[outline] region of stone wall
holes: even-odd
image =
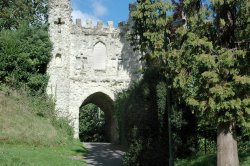
[[[125,31],[127,31],[129,27],[127,23],[120,23],[118,28],[115,28],[112,21],[108,22],[108,26],[104,26],[102,22],[98,22],[96,26],[93,26],[91,21],[87,22],[85,27],[82,27],[81,20],[77,19],[74,25],[71,16],[71,12],[70,0],[49,0],[49,34],[53,45],[52,58],[47,71],[50,77],[47,89],[47,93],[55,99],[56,107],[58,111],[58,115],[70,118],[75,131],[75,137],[78,138],[79,122],[79,108],[87,98],[92,94],[99,92],[103,93],[110,97],[114,102],[115,98],[115,95],[122,90],[128,88],[132,83],[140,78],[140,72],[141,64],[138,62],[140,57],[138,53],[133,51],[129,44],[125,39]]]

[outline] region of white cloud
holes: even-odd
[[[86,25],[86,21],[88,20],[92,20],[92,24],[95,25],[96,25],[97,22],[100,21],[97,17],[94,16],[83,12],[79,10],[73,10],[72,14],[72,18],[75,23],[76,18],[77,20],[79,17],[82,21],[82,26],[85,26]]]
[[[108,10],[100,1],[94,1],[92,4],[93,11],[94,15],[98,17],[103,16],[106,14],[107,14]]]

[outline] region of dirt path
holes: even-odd
[[[83,143],[85,148],[88,150],[87,154],[84,158],[88,166],[121,166],[122,164],[122,157],[124,153],[120,148],[112,144],[108,143]]]

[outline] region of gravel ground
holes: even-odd
[[[87,154],[84,158],[88,166],[122,166],[122,156],[123,156],[125,152],[119,147],[110,143],[90,143],[87,142],[83,143],[85,148],[88,150]]]

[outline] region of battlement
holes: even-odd
[[[87,20],[83,25],[81,19],[76,19],[75,23],[73,25],[73,32],[71,33],[76,34],[82,33],[93,34],[97,33],[100,34],[115,34],[113,33],[117,34],[121,32],[124,32],[124,30],[128,30],[129,26],[129,24],[128,23],[124,21],[119,23],[117,28],[114,26],[114,22],[112,21],[108,21],[107,24],[105,24],[101,21],[97,21],[96,25],[94,25],[92,20]]]
[[[84,22],[79,18],[73,21],[74,22],[72,25],[72,30],[71,34],[81,34],[96,35],[94,34],[104,35],[104,36],[109,34],[125,34],[131,28],[130,24],[132,23],[131,20],[131,12],[135,11],[136,9],[136,3],[130,3],[129,6],[129,16],[128,21],[123,21],[119,23],[118,22],[118,27],[115,27],[113,21],[108,21],[107,24],[105,24],[101,21],[99,21],[95,22],[96,26],[95,24],[94,26],[94,21],[90,20],[87,20]],[[116,36],[118,35],[114,35]]]

